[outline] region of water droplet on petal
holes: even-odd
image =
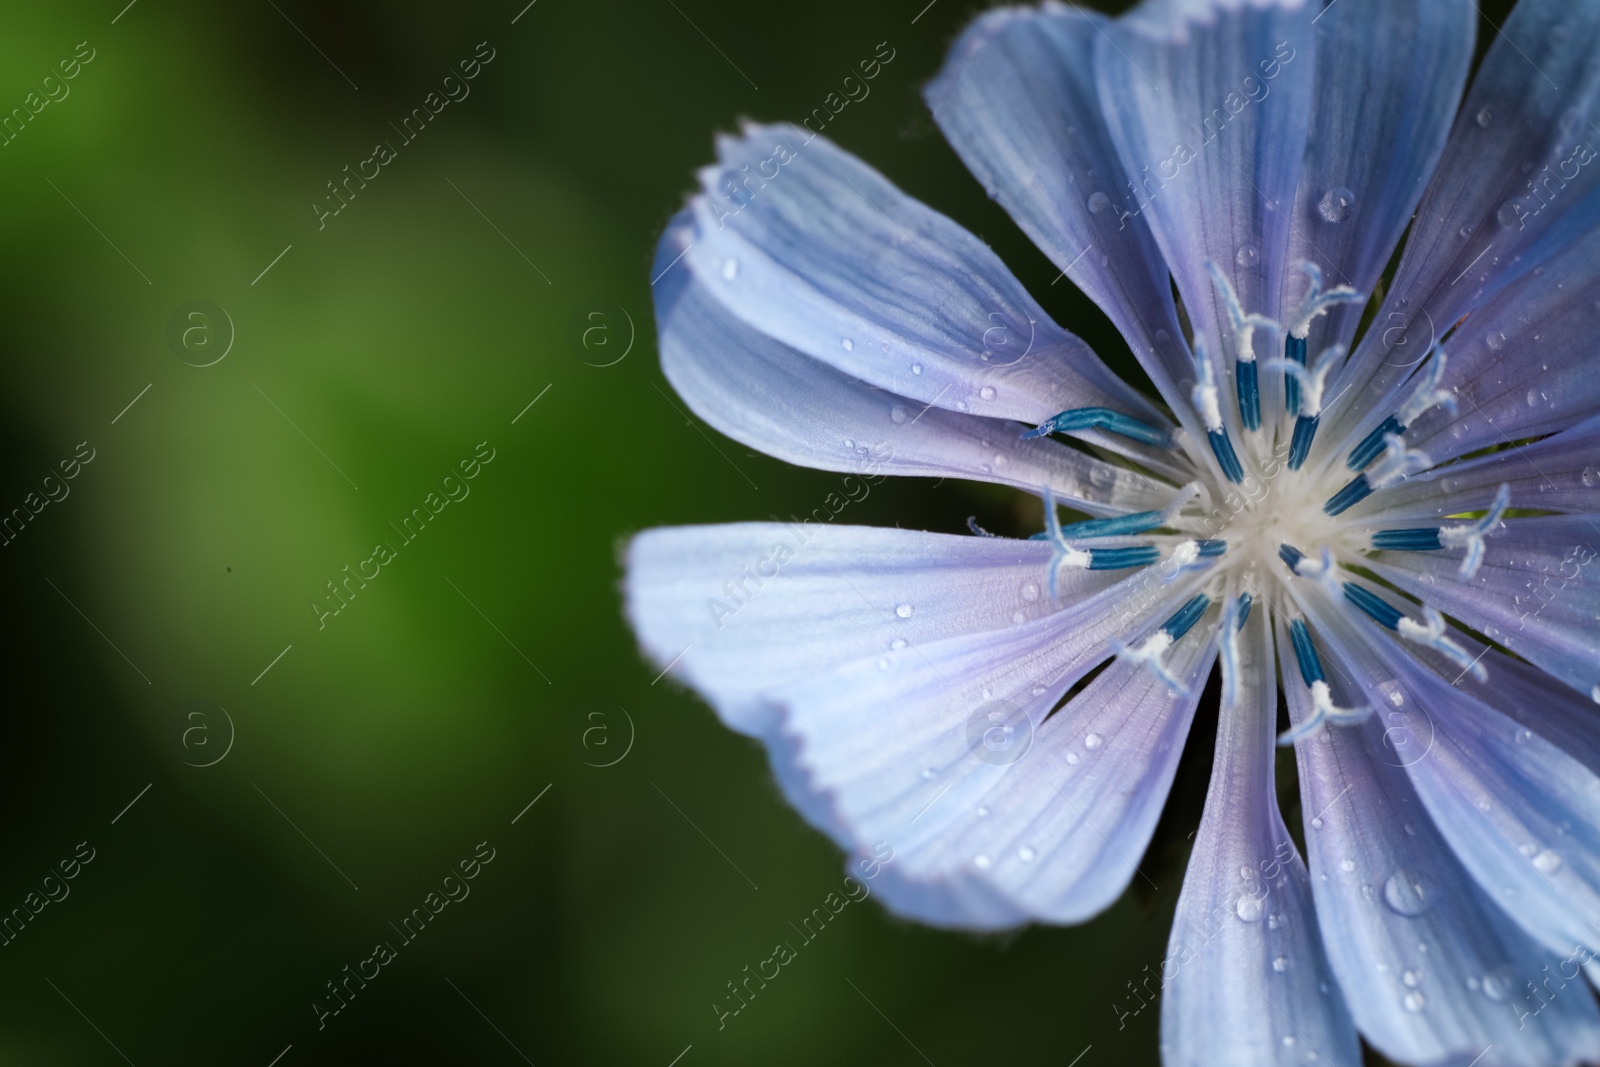
[[[1479,110],[1475,117],[1477,125],[1481,128],[1486,128],[1492,123],[1494,116],[1493,110],[1486,106]]]
[[[987,869],[991,864],[990,857],[985,854],[978,854],[973,861],[974,865],[980,869]]]
[[[1089,196],[1087,202],[1088,209],[1093,213],[1101,213],[1108,209],[1111,205],[1110,199],[1105,193],[1097,191]]]
[[[1023,846],[1018,851],[1018,858],[1024,862],[1031,862],[1035,857],[1036,853],[1031,847]]]
[[[854,349],[853,339],[845,338],[840,341],[842,346],[845,351],[853,351]]]
[[[891,650],[898,651],[904,649],[907,644],[906,640],[903,638],[895,638],[891,643]]]
[[[897,425],[903,424],[909,419],[909,411],[903,406],[899,405],[895,405],[891,410],[890,416],[893,423]]]
[[[1028,581],[1021,587],[1021,595],[1024,600],[1030,602],[1036,601],[1040,594],[1040,587],[1037,582],[1032,581]]]
[[[1505,1002],[1509,997],[1510,984],[1504,977],[1498,974],[1485,974],[1481,981],[1481,990],[1485,997],[1497,1003]]]
[[[1273,971],[1280,973],[1285,972],[1288,966],[1288,961],[1286,957],[1281,955],[1274,958],[1272,962]]]
[[[1412,988],[1416,988],[1421,983],[1421,977],[1420,973],[1414,970],[1408,969],[1402,973],[1402,980],[1405,985]]]
[[[1239,267],[1248,269],[1256,266],[1260,259],[1259,249],[1253,244],[1247,242],[1238,248],[1235,255],[1235,262]]]
[[[902,619],[908,618],[913,614],[914,608],[910,603],[900,603],[895,609],[895,614]]]
[[[1414,874],[1403,869],[1391,875],[1386,881],[1384,887],[1384,898],[1389,907],[1398,914],[1409,917],[1419,915],[1432,904],[1432,894],[1430,888]]]
[[[885,671],[889,670],[891,666],[890,660],[886,658],[882,658],[878,662],[879,669]]]
[[[1076,752],[1068,751],[1066,754],[1066,761],[1071,765],[1075,765],[1080,762],[1080,758]]]
[[[1597,485],[1600,485],[1600,470],[1593,466],[1589,466],[1584,469],[1581,475],[1581,480],[1583,485],[1588,488],[1593,488]]]
[[[919,363],[915,363],[911,365],[911,372],[915,375],[921,375],[923,372],[923,366]]]
[[[1314,817],[1311,821],[1311,825],[1313,829],[1320,830],[1324,825],[1324,820],[1320,817]]]
[[[1426,998],[1419,992],[1413,991],[1407,993],[1402,999],[1402,1004],[1407,1011],[1414,1013],[1420,1013],[1426,1007]]]
[[[994,400],[997,394],[996,389],[991,386],[985,386],[981,388],[979,395],[982,400]]]
[[[1353,860],[1349,858],[1346,858],[1340,861],[1340,869],[1344,872],[1348,873],[1353,872],[1355,868],[1355,864]]]
[[[1511,199],[1502,204],[1498,210],[1496,216],[1497,223],[1503,228],[1508,229],[1517,226],[1523,210],[1516,199]]]
[[[1239,897],[1235,908],[1237,916],[1244,922],[1258,922],[1263,916],[1263,897],[1244,895]]]
[[[990,813],[990,808],[984,804],[977,807],[975,812],[978,817],[987,817]]]
[[[1347,188],[1341,186],[1328,189],[1323,195],[1318,205],[1319,212],[1323,219],[1330,223],[1341,223],[1352,211],[1355,201],[1354,193]]]
[[[1563,862],[1559,854],[1549,849],[1543,849],[1534,856],[1532,861],[1535,868],[1543,874],[1551,874],[1559,870]]]
[[[737,259],[729,258],[723,262],[721,273],[723,278],[727,281],[731,282],[737,277],[739,266]]]
[[[937,773],[936,769],[932,767],[927,767],[922,773],[922,777],[925,779],[931,779],[935,777]]]
[[[1104,740],[1098,733],[1090,732],[1084,737],[1084,745],[1086,749],[1093,750],[1100,748],[1104,744]]]

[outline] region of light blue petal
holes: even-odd
[[[1549,254],[1561,245],[1546,235],[1582,236],[1568,225],[1568,217],[1600,183],[1600,159],[1594,156],[1600,133],[1600,5],[1562,0],[1522,0],[1497,31],[1458,117],[1428,191],[1416,215],[1400,266],[1376,323],[1347,365],[1341,384],[1354,384],[1325,419],[1326,428],[1342,439],[1356,420],[1378,407],[1393,410],[1388,395],[1435,338],[1515,276],[1535,266],[1529,253]]]
[[[1520,1009],[1523,983],[1541,978],[1543,966],[1558,966],[1562,958],[1540,947],[1485,893],[1456,856],[1402,766],[1429,762],[1417,722],[1392,704],[1394,673],[1365,645],[1346,609],[1313,604],[1308,616],[1329,667],[1337,701],[1359,705],[1368,694],[1380,702],[1379,713],[1359,726],[1326,728],[1296,744],[1304,810],[1311,816],[1306,834],[1318,918],[1332,965],[1361,1033],[1387,1057],[1403,1062],[1468,1062],[1533,1065],[1571,1062],[1600,1055],[1600,1014],[1588,994],[1558,997],[1535,1015],[1531,1004]],[[1291,718],[1301,722],[1311,711],[1305,686],[1286,686]]]
[[[1239,703],[1222,709],[1210,786],[1162,967],[1162,1048],[1165,1067],[1199,1067],[1224,1062],[1240,1067],[1303,1064],[1313,1052],[1326,1064],[1360,1064],[1361,1056],[1355,1028],[1332,975],[1316,922],[1308,874],[1279,812],[1274,780],[1277,697],[1268,610],[1253,611],[1241,636]]]
[[[1110,23],[1099,13],[1052,3],[1041,9],[1003,8],[987,12],[971,24],[954,45],[938,78],[927,87],[924,95],[942,131],[976,177],[1058,267],[1111,317],[1174,410],[1187,411],[1189,403],[1177,384],[1192,373],[1163,259],[1136,204],[1129,207],[1127,181],[1100,107],[1094,73],[1095,44]],[[1197,422],[1188,428],[1197,436],[1203,434]]]
[[[1112,903],[1131,878],[1158,819],[1215,646],[1194,635],[1171,650],[1168,668],[1190,683],[1188,696],[1178,696],[1140,667],[1115,662],[1055,715],[1043,721],[1068,688],[1109,655],[1108,637],[1152,629],[1195,591],[1193,581],[1166,583],[1147,571],[1045,618],[991,633],[935,641],[865,660],[784,692],[782,732],[795,746],[772,752],[780,782],[798,807],[854,854],[886,841],[896,853],[892,877],[877,889],[895,911],[936,925],[975,928],[1008,927],[1029,918],[1080,922]],[[1014,728],[999,746],[985,743],[996,711]]]
[[[1300,0],[1147,0],[1098,39],[1096,61],[1100,100],[1125,171],[1139,187],[1136,202],[1163,252],[1197,335],[1232,340],[1225,304],[1205,265],[1214,261],[1232,284],[1246,313],[1273,313],[1279,306],[1291,221],[1311,110],[1316,67],[1314,17],[1321,5]],[[1225,380],[1223,352],[1211,353],[1218,380]],[[1257,340],[1259,356],[1272,357]]]
[[[1289,244],[1288,315],[1306,282],[1292,267],[1300,259],[1316,263],[1329,286],[1342,285],[1370,295],[1411,217],[1443,148],[1464,86],[1472,52],[1478,16],[1472,0],[1439,0],[1398,4],[1390,0],[1338,0],[1317,17],[1317,88]],[[1364,310],[1360,303],[1339,304],[1312,324],[1307,350],[1315,354],[1331,344],[1349,344]]]
[[[752,447],[796,464],[866,476],[888,473],[991,481],[1037,492],[1043,487],[1095,515],[1158,509],[1170,502],[1172,489],[1137,472],[1111,465],[1049,439],[1019,440],[1023,426],[932,406],[872,387],[760,333],[731,314],[725,304],[711,298],[704,283],[681,263],[669,266],[693,235],[691,227],[674,223],[661,240],[654,274],[658,333],[663,369],[686,406],[720,431]]]
[[[698,275],[708,294],[757,331],[853,377],[926,405],[1037,424],[1068,408],[1110,407],[1157,425],[1168,425],[1162,412],[1108,370],[1083,342],[1054,323],[986,245],[956,223],[907,196],[867,164],[798,126],[748,126],[743,136],[718,138],[719,162],[701,171],[702,193],[690,202],[697,233],[683,260]]]
[[[1459,620],[1582,693],[1589,694],[1600,681],[1600,537],[1600,514],[1509,518],[1485,537],[1483,563],[1470,579],[1459,574],[1462,550],[1427,552],[1381,552],[1366,561],[1375,574],[1440,611]]]
[[[1436,741],[1429,758],[1410,769],[1420,795],[1464,863],[1518,921],[1552,950],[1565,954],[1580,944],[1600,954],[1600,804],[1600,778],[1547,739],[1476,701],[1462,701],[1443,680],[1431,675],[1431,690],[1417,684],[1417,704],[1433,722]]]
[[[1418,475],[1370,497],[1346,513],[1354,520],[1370,517],[1392,527],[1414,522],[1419,525],[1448,516],[1485,507],[1501,484],[1507,485],[1516,504],[1556,512],[1588,512],[1597,510],[1597,495],[1600,491],[1600,415],[1570,429],[1536,442],[1498,451]]]
[[[1457,413],[1437,408],[1423,415],[1407,433],[1407,442],[1440,462],[1483,448],[1560,431],[1600,411],[1600,366],[1594,358],[1600,333],[1600,309],[1594,305],[1600,290],[1600,229],[1572,242],[1548,263],[1514,282],[1461,324],[1445,347],[1449,359],[1440,384],[1456,391]]]
[[[1485,670],[1482,680],[1469,673],[1461,677],[1458,669],[1436,656],[1421,657],[1459,689],[1549,741],[1596,774],[1600,774],[1600,720],[1592,696],[1575,692],[1538,668],[1463,635],[1456,636],[1471,657],[1482,655],[1481,663]]]
[[[1044,590],[1052,546],[1042,542],[848,526],[848,509],[872,493],[871,484],[855,478],[824,502],[790,522],[654,529],[632,540],[626,554],[627,615],[649,658],[703,694],[732,728],[757,735],[768,733],[774,712],[766,694],[806,681],[862,658],[871,660],[954,636],[987,633],[1048,616],[1127,577],[1119,572],[1062,570],[1058,576],[1060,599],[1052,601]]]

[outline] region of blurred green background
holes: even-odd
[[[648,270],[655,239],[710,155],[714,131],[805,115],[883,41],[896,58],[826,133],[986,238],[1055,316],[1123,366],[1127,355],[1102,318],[986,198],[936,133],[917,95],[976,8],[956,1],[752,6],[721,0],[375,4],[266,0],[229,4],[69,0],[8,8],[0,38],[0,109],[24,109],[0,155],[4,292],[0,509],[41,507],[0,554],[8,614],[0,778],[0,909],[38,907],[47,876],[84,841],[95,857],[0,952],[0,1063],[553,1063],[1037,1063],[1156,1062],[1158,1009],[1127,992],[1159,963],[1211,755],[1202,714],[1169,816],[1143,865],[1156,880],[1089,925],[984,938],[932,931],[892,919],[873,902],[850,908],[744,1012],[720,1029],[713,1003],[842,880],[841,855],[780,801],[761,752],[641,659],[620,614],[618,546],[648,525],[768,518],[820,500],[835,476],[793,469],[687,423],[655,360]],[[1006,531],[1034,521],[1012,493],[908,480],[875,491],[854,521],[959,531],[971,513]],[[393,931],[483,841],[495,857],[411,943]],[[494,457],[410,544],[392,530],[484,442]],[[410,144],[395,126],[473,54],[493,57]],[[383,541],[398,555],[321,626],[311,606]],[[336,1017],[327,988],[387,939],[399,953]],[[398,152],[334,217],[328,185],[360,166],[384,140]],[[95,457],[67,483],[44,480],[85,441]],[[93,57],[63,83],[59,62]]]

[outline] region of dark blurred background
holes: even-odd
[[[873,902],[850,908],[746,1010],[720,1028],[714,1004],[842,880],[841,855],[781,802],[759,749],[641,659],[620,614],[618,545],[648,525],[764,518],[810,507],[835,477],[791,468],[687,423],[655,359],[648,269],[655,240],[722,132],[742,119],[799,119],[885,41],[895,58],[826,133],[988,240],[1056,317],[1125,367],[1126,349],[965,172],[928,119],[918,93],[976,7],[956,0],[753,6],[722,0],[551,0],[440,4],[70,0],[6,7],[0,38],[0,190],[4,190],[0,509],[20,509],[0,558],[7,614],[0,766],[0,915],[19,908],[0,951],[0,1062],[94,1064],[547,1063],[1074,1063],[1155,1063],[1159,1006],[1129,992],[1158,964],[1209,769],[1212,720],[1200,717],[1170,813],[1143,865],[1156,879],[1087,926],[978,938],[897,922]],[[1013,493],[920,479],[881,486],[853,515],[865,523],[960,531],[968,514],[1008,532],[1037,521]],[[398,128],[466,59],[476,74],[409,143]],[[327,984],[378,970],[340,1012]],[[437,513],[409,543],[397,527],[432,495]],[[400,921],[431,902],[439,912],[407,941]],[[384,541],[396,558],[362,565]],[[445,482],[465,459],[476,478]]]

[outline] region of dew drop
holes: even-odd
[[[1354,207],[1355,199],[1354,193],[1347,188],[1341,186],[1328,189],[1323,195],[1318,205],[1319,212],[1324,220],[1330,223],[1339,223],[1348,217]]]
[[[1532,862],[1535,868],[1543,874],[1551,874],[1559,870],[1563,862],[1559,854],[1549,849],[1543,849],[1533,857]]]
[[[936,769],[932,767],[927,767],[922,773],[922,777],[925,779],[931,779],[935,777],[937,773]]]
[[[991,386],[983,386],[979,394],[980,398],[987,401],[994,400],[997,394],[996,389]]]
[[[1286,957],[1281,955],[1274,958],[1272,962],[1273,971],[1280,973],[1285,972],[1288,966],[1288,961]]]
[[[1103,212],[1111,206],[1111,202],[1109,197],[1105,193],[1097,191],[1089,196],[1087,202],[1088,209],[1093,213],[1098,214]]]
[[[1036,854],[1034,849],[1027,846],[1023,846],[1018,851],[1018,858],[1024,862],[1030,862],[1034,859]]]
[[[915,375],[921,375],[923,372],[923,366],[919,363],[915,363],[911,365],[911,372]]]
[[[1521,214],[1517,200],[1511,199],[1502,204],[1498,210],[1496,216],[1497,223],[1503,228],[1508,229],[1518,225]]]
[[[738,275],[739,265],[737,260],[731,258],[724,261],[721,270],[722,277],[727,281],[732,282]]]
[[[891,410],[890,415],[892,423],[898,425],[903,424],[909,419],[909,412],[904,406],[896,405]]]
[[[1025,620],[1025,615],[1019,611],[1013,613],[1012,622],[1015,624],[1022,624]]]
[[[1245,243],[1238,248],[1234,257],[1237,265],[1242,268],[1252,268],[1259,262],[1260,256],[1258,248],[1253,243]]]
[[[1003,468],[1009,462],[1007,457],[1004,454],[996,453],[993,458],[993,466],[997,469]]]
[[[1407,993],[1402,999],[1402,1004],[1407,1011],[1414,1013],[1419,1013],[1423,1011],[1426,1006],[1426,998],[1419,992],[1413,991]]]
[[[975,812],[978,817],[987,817],[990,813],[990,808],[985,805],[981,805],[976,808]]]
[[[1421,977],[1420,973],[1414,970],[1408,969],[1402,973],[1402,980],[1405,985],[1411,988],[1415,988],[1421,983]]]
[[[895,614],[902,619],[908,618],[913,614],[914,608],[910,603],[900,603],[895,609]]]
[[[853,339],[845,338],[840,341],[842,346],[845,351],[853,351],[854,349]]]
[[[1246,922],[1258,922],[1263,916],[1263,897],[1244,895],[1239,897],[1235,910],[1239,919]]]
[[[1312,828],[1319,831],[1324,825],[1324,820],[1320,817],[1314,817],[1311,823]]]
[[[1474,231],[1474,227],[1470,224],[1463,224],[1459,229],[1458,233],[1461,238],[1465,239],[1470,237]]]
[[[1040,593],[1040,587],[1037,582],[1032,581],[1028,581],[1021,587],[1021,595],[1024,600],[1030,602],[1036,601],[1039,597]]]
[[[1485,997],[1497,1003],[1505,1002],[1508,998],[1509,990],[1509,984],[1502,976],[1495,974],[1485,974],[1481,981],[1481,990]]]
[[[991,861],[989,856],[985,854],[978,854],[973,861],[974,865],[980,869],[987,869],[991,866]]]
[[[1492,123],[1494,116],[1492,109],[1489,107],[1484,107],[1478,111],[1475,117],[1477,125],[1481,128],[1486,128]]]
[[[1086,749],[1093,750],[1100,748],[1104,743],[1104,739],[1098,733],[1090,732],[1084,737],[1084,746]]]
[[[1346,858],[1340,861],[1340,869],[1344,872],[1348,873],[1353,872],[1355,868],[1355,864],[1353,860],[1349,858]]]
[[[1076,752],[1068,751],[1065,758],[1070,765],[1075,765],[1080,762],[1080,758]]]
[[[904,638],[895,638],[891,643],[891,650],[896,651],[902,650],[906,647],[907,643]]]
[[[1588,488],[1592,488],[1600,484],[1600,470],[1593,466],[1590,466],[1585,468],[1581,474],[1581,480],[1583,485]]]
[[[1425,911],[1432,903],[1430,888],[1412,872],[1401,870],[1391,875],[1386,881],[1384,887],[1384,898],[1389,907],[1398,914],[1409,917],[1418,915]]]
[[[1170,341],[1171,336],[1169,332],[1164,329],[1158,329],[1153,333],[1152,338],[1157,344],[1164,344]],[[1600,310],[1600,302],[1597,302],[1597,310]]]
[[[883,658],[878,661],[878,666],[880,670],[885,671],[889,670],[891,665],[890,660],[886,658]]]

